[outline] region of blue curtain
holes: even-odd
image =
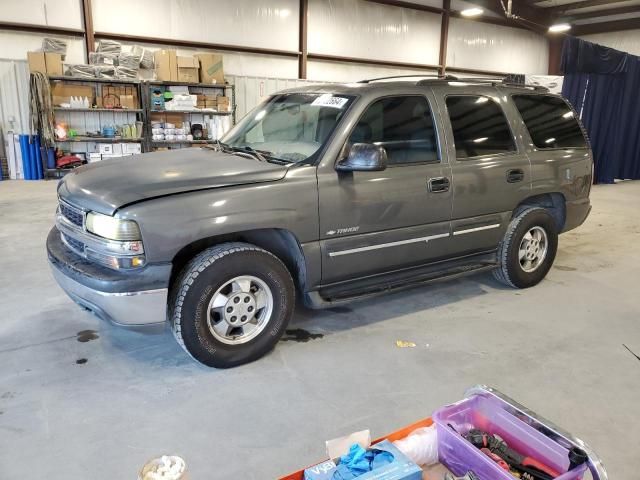
[[[640,109],[637,105],[640,91],[640,57],[635,56],[568,36],[563,44],[562,68],[565,75],[562,93],[572,104],[579,114],[588,133],[594,154],[595,170],[594,179],[595,183],[613,183],[614,179],[640,179]]]

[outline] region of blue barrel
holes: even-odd
[[[32,175],[30,155],[29,135],[19,135],[19,139],[21,150],[22,159],[23,165],[23,178],[26,180],[32,180]]]
[[[37,155],[36,144],[33,137],[30,137],[28,147],[29,145],[29,157],[30,169],[31,175],[30,180],[38,180],[37,161],[36,162]]]
[[[46,160],[47,165],[47,169],[55,169],[56,167],[56,159],[55,152],[54,148],[48,148],[47,151],[47,162]]]
[[[34,136],[35,152],[35,159],[34,161],[36,169],[37,174],[35,179],[43,179],[44,177],[43,163],[41,145],[39,134]]]

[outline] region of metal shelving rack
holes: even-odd
[[[216,140],[153,140],[151,129],[151,115],[174,113],[186,115],[210,115],[231,116],[233,126],[236,121],[236,105],[235,86],[230,84],[209,84],[172,81],[146,81],[142,83],[142,96],[146,114],[147,122],[145,122],[145,151],[151,151],[155,148],[159,147],[175,145],[187,145],[210,144],[216,143]],[[218,112],[214,110],[203,109],[183,110],[169,110],[151,109],[151,102],[150,91],[152,86],[188,86],[190,93],[192,88],[199,91],[194,93],[201,93],[200,91],[209,90],[222,91],[224,95],[230,97],[230,112]]]
[[[69,145],[68,150],[72,153],[89,153],[74,151],[72,145],[80,143],[141,143],[143,152],[148,152],[159,147],[175,145],[201,145],[217,143],[213,140],[186,140],[156,141],[152,140],[151,123],[150,118],[152,114],[174,113],[186,115],[210,115],[231,116],[233,126],[236,121],[236,106],[235,85],[226,84],[222,85],[183,82],[149,81],[71,77],[67,76],[49,76],[50,82],[64,82],[93,85],[96,97],[102,97],[102,88],[106,85],[128,85],[136,87],[139,108],[133,109],[109,108],[74,108],[54,107],[54,114],[79,114],[83,115],[117,113],[135,114],[137,121],[143,121],[143,136],[138,138],[110,137],[104,137],[89,135],[80,135],[62,140],[57,140],[56,144]],[[222,112],[206,109],[180,110],[157,110],[151,108],[150,88],[154,86],[187,86],[194,94],[212,90],[222,93],[230,98],[230,112]],[[66,170],[46,169],[46,155],[43,155],[43,169],[46,177],[56,177],[66,174]]]
[[[71,125],[72,115],[78,115],[82,117],[76,117],[75,121],[84,123],[85,131],[89,131],[88,125],[90,124],[94,127],[91,131],[100,131],[106,122],[102,121],[102,115],[114,114],[114,120],[109,123],[115,123],[116,114],[124,114],[124,118],[129,119],[131,115],[135,115],[135,121],[141,121],[144,127],[147,123],[147,112],[143,105],[141,82],[137,80],[86,78],[66,76],[49,76],[50,83],[59,82],[81,84],[93,87],[95,98],[102,98],[103,87],[110,85],[119,86],[130,86],[134,88],[138,99],[138,108],[131,109],[117,108],[74,108],[54,107],[54,113],[57,117],[68,113],[68,120]],[[90,153],[86,151],[74,151],[73,145],[80,143],[141,143],[144,152],[145,137],[133,138],[117,136],[113,137],[105,137],[94,135],[80,135],[64,140],[56,140],[56,144],[65,145],[71,153]],[[50,169],[46,168],[46,156],[43,154],[43,169],[46,177],[56,177],[66,173],[66,170]],[[98,121],[87,115],[98,115]],[[74,124],[69,126],[73,128]]]

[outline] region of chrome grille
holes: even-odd
[[[78,253],[83,254],[85,249],[85,244],[82,242],[67,235],[63,233],[61,233],[61,234],[63,240],[70,248]]]
[[[59,207],[60,213],[72,224],[82,228],[84,223],[84,212],[60,200]]]

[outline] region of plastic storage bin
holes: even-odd
[[[462,476],[469,471],[476,473],[481,480],[514,480],[514,476],[502,468],[463,437],[467,433],[474,428],[500,436],[513,450],[537,460],[559,472],[564,472],[554,480],[580,480],[588,467],[585,463],[567,472],[569,465],[569,450],[558,444],[505,409],[503,403],[493,396],[475,395],[455,404],[443,407],[434,413],[433,418],[437,427],[439,455],[439,460],[458,476]]]

